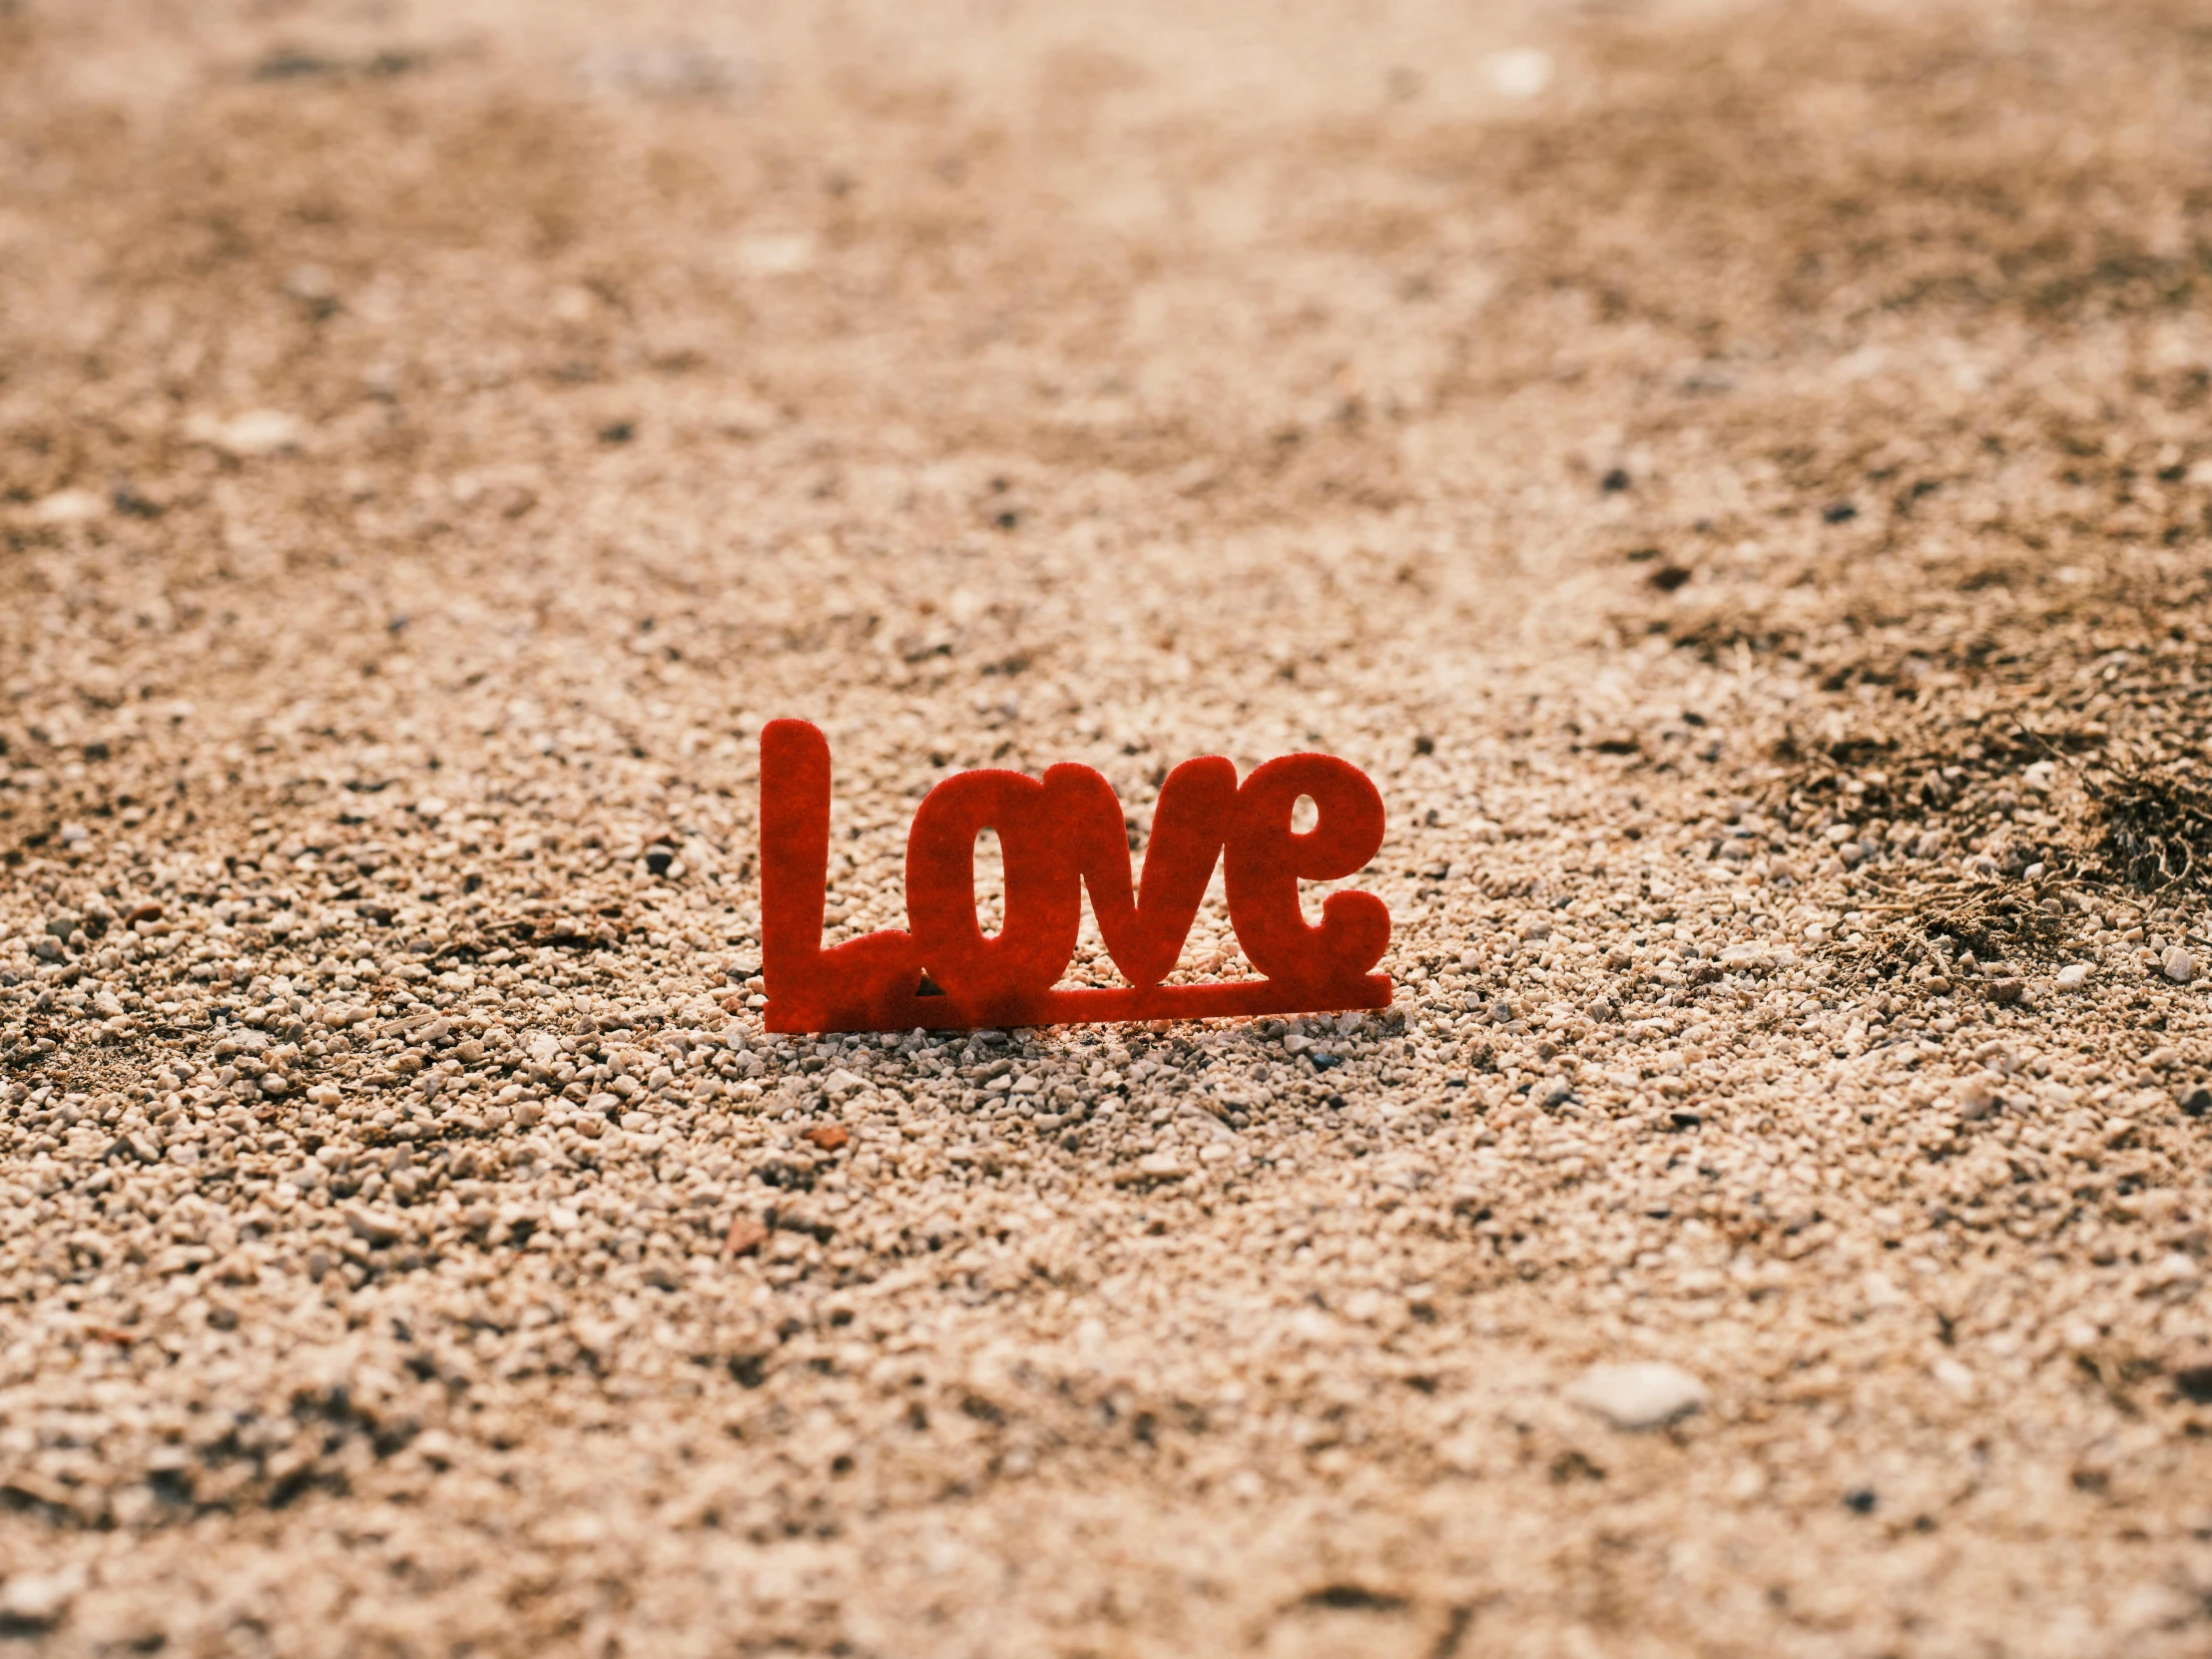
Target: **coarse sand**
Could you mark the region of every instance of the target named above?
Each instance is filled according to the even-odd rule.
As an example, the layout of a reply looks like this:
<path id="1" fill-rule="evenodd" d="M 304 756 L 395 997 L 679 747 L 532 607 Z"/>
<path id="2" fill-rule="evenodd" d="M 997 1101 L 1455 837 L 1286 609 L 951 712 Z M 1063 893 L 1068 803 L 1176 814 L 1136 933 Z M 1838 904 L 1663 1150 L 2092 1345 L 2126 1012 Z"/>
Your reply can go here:
<path id="1" fill-rule="evenodd" d="M 1259 0 L 583 6 L 575 0 L 0 0 L 0 1653 L 1467 1659 L 1472 1655 L 2184 1656 L 2212 1647 L 2212 31 L 2193 4 L 1266 4 Z M 819 721 L 836 762 L 832 933 L 896 924 L 913 804 L 952 770 L 1088 762 L 1113 780 L 1141 846 L 1159 781 L 1193 755 L 1341 754 L 1382 788 L 1389 836 L 1363 876 L 1394 914 L 1387 1014 L 825 1040 L 768 1037 L 758 1019 L 757 731 L 779 715 Z M 1179 971 L 1243 971 L 1216 889 Z M 1074 978 L 1112 982 L 1089 923 Z"/>

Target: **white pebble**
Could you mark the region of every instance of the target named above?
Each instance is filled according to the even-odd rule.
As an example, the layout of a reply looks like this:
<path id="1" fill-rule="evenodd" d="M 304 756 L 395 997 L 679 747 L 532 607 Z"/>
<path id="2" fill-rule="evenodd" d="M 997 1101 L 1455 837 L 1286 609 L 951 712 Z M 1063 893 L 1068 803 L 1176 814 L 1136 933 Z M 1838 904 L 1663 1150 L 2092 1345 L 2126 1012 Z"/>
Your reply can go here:
<path id="1" fill-rule="evenodd" d="M 2090 973 L 2090 964 L 2077 962 L 2060 969 L 2055 978 L 2055 983 L 2062 988 L 2077 988 L 2086 982 Z"/>
<path id="2" fill-rule="evenodd" d="M 36 1627 L 49 1626 L 58 1622 L 72 1600 L 73 1584 L 61 1574 L 23 1574 L 9 1578 L 0 1590 L 0 1617 L 13 1624 Z"/>
<path id="3" fill-rule="evenodd" d="M 812 236 L 802 233 L 756 235 L 740 241 L 737 251 L 738 262 L 746 271 L 763 276 L 783 276 L 804 273 L 816 265 L 818 245 Z"/>
<path id="4" fill-rule="evenodd" d="M 1508 98 L 1527 99 L 1540 95 L 1550 84 L 1553 74 L 1553 63 L 1549 54 L 1539 49 L 1521 48 L 1492 54 L 1483 62 L 1486 75 L 1495 91 Z"/>
<path id="5" fill-rule="evenodd" d="M 33 523 L 45 525 L 60 525 L 85 522 L 104 515 L 108 506 L 107 501 L 92 491 L 80 489 L 65 489 L 44 496 L 31 507 L 29 515 Z"/>
<path id="6" fill-rule="evenodd" d="M 198 417 L 187 424 L 187 436 L 198 442 L 206 443 L 238 458 L 260 457 L 298 446 L 303 430 L 297 419 L 277 410 L 263 409 L 243 413 L 227 421 Z"/>
<path id="7" fill-rule="evenodd" d="M 2191 982 L 2196 976 L 2196 964 L 2188 951 L 2177 945 L 2168 948 L 2163 955 L 2161 966 L 2165 977 L 2174 982 L 2185 984 Z"/>
<path id="8" fill-rule="evenodd" d="M 1689 1372 L 1668 1363 L 1651 1361 L 1596 1365 L 1585 1372 L 1567 1388 L 1565 1398 L 1604 1417 L 1621 1430 L 1641 1430 L 1662 1426 L 1702 1408 L 1707 1397 L 1703 1383 Z"/>

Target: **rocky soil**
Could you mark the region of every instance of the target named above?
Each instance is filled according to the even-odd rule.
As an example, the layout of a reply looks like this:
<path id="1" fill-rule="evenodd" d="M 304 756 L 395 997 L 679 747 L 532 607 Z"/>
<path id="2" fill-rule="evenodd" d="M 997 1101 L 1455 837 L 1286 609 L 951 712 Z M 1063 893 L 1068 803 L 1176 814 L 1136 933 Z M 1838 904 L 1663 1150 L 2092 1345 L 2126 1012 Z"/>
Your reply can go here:
<path id="1" fill-rule="evenodd" d="M 1176 7 L 212 4 L 15 0 L 0 17 L 0 1650 L 30 1654 L 1130 1656 L 2201 1654 L 2212 1637 L 2212 38 L 2186 5 Z M 756 732 L 780 714 L 819 720 L 837 762 L 832 933 L 899 923 L 905 823 L 930 783 L 966 766 L 1099 766 L 1143 832 L 1166 769 L 1195 754 L 1340 753 L 1382 786 L 1391 830 L 1363 885 L 1390 901 L 1398 1004 L 1383 1016 L 795 1040 L 760 1029 Z M 1182 971 L 1241 971 L 1217 889 Z"/>

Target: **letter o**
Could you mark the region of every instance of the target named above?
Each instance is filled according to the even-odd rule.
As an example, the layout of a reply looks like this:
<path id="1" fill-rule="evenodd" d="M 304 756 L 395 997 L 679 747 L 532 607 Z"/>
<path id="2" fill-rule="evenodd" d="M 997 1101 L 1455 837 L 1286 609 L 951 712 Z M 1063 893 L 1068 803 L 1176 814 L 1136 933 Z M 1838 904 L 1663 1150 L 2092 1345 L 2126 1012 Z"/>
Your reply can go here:
<path id="1" fill-rule="evenodd" d="M 975 1001 L 1043 994 L 1058 980 L 1073 956 L 1080 929 L 1081 893 L 1044 821 L 1046 786 L 1021 774 L 1002 770 L 979 770 L 956 775 L 933 788 L 915 814 L 908 837 L 906 878 L 909 925 L 923 967 L 946 994 Z M 974 843 L 985 828 L 999 833 L 1005 861 L 1005 920 L 997 936 L 982 933 L 974 888 Z"/>

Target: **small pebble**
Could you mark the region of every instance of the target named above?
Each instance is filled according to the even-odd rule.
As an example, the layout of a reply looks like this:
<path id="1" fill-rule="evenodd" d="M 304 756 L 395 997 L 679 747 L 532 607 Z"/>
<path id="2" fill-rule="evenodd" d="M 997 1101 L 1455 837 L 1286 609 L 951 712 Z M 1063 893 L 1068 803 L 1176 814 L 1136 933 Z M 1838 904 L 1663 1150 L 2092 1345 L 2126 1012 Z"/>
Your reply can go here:
<path id="1" fill-rule="evenodd" d="M 1634 1431 L 1663 1426 L 1702 1408 L 1707 1396 L 1704 1384 L 1692 1374 L 1667 1362 L 1641 1361 L 1598 1365 L 1583 1373 L 1566 1390 L 1565 1398 L 1608 1419 L 1616 1428 Z"/>
<path id="2" fill-rule="evenodd" d="M 33 523 L 56 526 L 83 523 L 104 516 L 110 505 L 107 499 L 93 491 L 78 489 L 68 489 L 52 493 L 35 502 L 30 509 L 29 516 Z"/>
<path id="3" fill-rule="evenodd" d="M 2196 976 L 2197 969 L 2191 953 L 2176 944 L 2165 951 L 2161 960 L 2161 970 L 2168 980 L 2181 984 L 2191 983 Z"/>
<path id="4" fill-rule="evenodd" d="M 71 1580 L 63 1574 L 22 1573 L 8 1578 L 0 1588 L 0 1637 L 10 1634 L 10 1625 L 27 1630 L 44 1629 L 59 1623 L 70 1606 L 74 1592 Z"/>
<path id="5" fill-rule="evenodd" d="M 298 446 L 304 433 L 300 422 L 286 413 L 267 408 L 245 412 L 227 420 L 198 416 L 187 423 L 187 435 L 197 442 L 205 443 L 238 459 L 260 458 Z"/>
<path id="6" fill-rule="evenodd" d="M 373 1248 L 380 1248 L 390 1245 L 403 1235 L 403 1225 L 397 1219 L 355 1206 L 347 1206 L 340 1212 L 349 1232 Z"/>
<path id="7" fill-rule="evenodd" d="M 1548 53 L 1536 48 L 1519 48 L 1494 53 L 1484 60 L 1483 67 L 1491 86 L 1503 96 L 1517 100 L 1526 100 L 1540 95 L 1551 83 L 1554 72 L 1553 60 Z"/>
<path id="8" fill-rule="evenodd" d="M 2169 1366 L 2169 1375 L 2182 1395 L 2195 1403 L 2204 1404 L 2212 1403 L 2212 1349 L 2198 1349 L 2185 1354 Z"/>
<path id="9" fill-rule="evenodd" d="M 1960 1119 L 1970 1122 L 1981 1121 L 1992 1115 L 2003 1103 L 1995 1079 L 1984 1076 L 1970 1079 L 1959 1088 L 1956 1098 Z"/>

